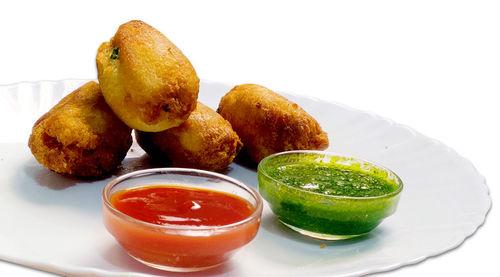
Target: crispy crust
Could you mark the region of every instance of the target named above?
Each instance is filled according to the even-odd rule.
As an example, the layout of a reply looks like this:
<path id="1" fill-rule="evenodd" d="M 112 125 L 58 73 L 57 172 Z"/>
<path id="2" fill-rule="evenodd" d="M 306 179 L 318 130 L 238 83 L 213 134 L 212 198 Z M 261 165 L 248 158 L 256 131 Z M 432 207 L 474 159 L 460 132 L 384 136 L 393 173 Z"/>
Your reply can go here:
<path id="1" fill-rule="evenodd" d="M 218 111 L 232 126 L 243 142 L 246 150 L 252 160 L 258 163 L 262 159 L 271 154 L 283 151 L 313 149 L 326 149 L 329 144 L 328 136 L 321 128 L 317 121 L 299 106 L 280 95 L 262 86 L 253 84 L 243 84 L 235 87 L 222 98 L 219 105 Z"/>
<path id="2" fill-rule="evenodd" d="M 65 97 L 48 112 L 41 117 L 33 126 L 28 145 L 36 159 L 44 166 L 56 172 L 67 175 L 85 177 L 100 177 L 115 169 L 125 156 L 132 142 L 131 129 L 120 121 L 105 102 L 97 83 L 90 81 Z"/>
<path id="3" fill-rule="evenodd" d="M 203 104 L 198 102 L 196 109 L 192 112 L 189 118 L 183 123 L 180 126 L 156 133 L 149 133 L 135 130 L 136 138 L 139 144 L 149 155 L 158 160 L 167 161 L 171 162 L 173 166 L 188 167 L 216 171 L 222 171 L 231 163 L 242 147 L 242 144 L 238 136 L 233 130 L 229 122 L 224 119 L 216 112 Z"/>
<path id="4" fill-rule="evenodd" d="M 96 59 L 98 72 L 98 78 L 106 101 L 121 120 L 131 127 L 142 131 L 157 132 L 179 125 L 186 120 L 196 105 L 199 87 L 199 80 L 193 67 L 189 61 L 176 46 L 161 33 L 142 21 L 134 20 L 120 26 L 115 35 L 109 42 L 105 42 L 99 47 Z"/>

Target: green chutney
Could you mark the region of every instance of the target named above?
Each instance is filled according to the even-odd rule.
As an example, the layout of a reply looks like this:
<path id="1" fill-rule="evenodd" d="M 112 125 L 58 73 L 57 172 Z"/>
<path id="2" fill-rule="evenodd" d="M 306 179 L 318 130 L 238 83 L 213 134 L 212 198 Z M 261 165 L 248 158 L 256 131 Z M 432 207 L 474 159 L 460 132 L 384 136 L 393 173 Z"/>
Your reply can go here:
<path id="1" fill-rule="evenodd" d="M 402 189 L 402 182 L 392 171 L 360 159 L 334 155 L 317 151 L 292 151 L 272 155 L 262 160 L 258 167 L 259 192 L 268 203 L 273 211 L 283 223 L 304 234 L 323 239 L 340 239 L 352 237 L 364 234 L 375 228 L 386 217 L 394 213 L 399 199 L 399 193 Z"/>
<path id="2" fill-rule="evenodd" d="M 352 169 L 334 164 L 323 164 L 315 162 L 302 161 L 297 163 L 290 164 L 268 169 L 267 173 L 270 177 L 278 180 L 290 186 L 300 189 L 327 195 L 362 197 L 379 196 L 389 193 L 394 190 L 394 187 L 382 177 L 377 176 L 377 172 L 367 173 L 360 170 Z"/>

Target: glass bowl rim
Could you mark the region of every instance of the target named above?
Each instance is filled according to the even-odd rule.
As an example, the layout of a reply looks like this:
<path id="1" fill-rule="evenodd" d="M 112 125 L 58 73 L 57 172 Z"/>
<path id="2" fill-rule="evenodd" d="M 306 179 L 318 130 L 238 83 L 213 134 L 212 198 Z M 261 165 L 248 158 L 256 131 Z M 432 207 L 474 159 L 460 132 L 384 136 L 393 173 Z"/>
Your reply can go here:
<path id="1" fill-rule="evenodd" d="M 223 174 L 209 171 L 189 168 L 180 168 L 170 167 L 168 168 L 155 168 L 138 170 L 118 176 L 107 183 L 103 189 L 101 195 L 102 201 L 105 207 L 115 215 L 126 221 L 141 225 L 146 227 L 158 229 L 165 231 L 218 231 L 226 229 L 233 229 L 253 221 L 261 215 L 263 208 L 263 200 L 259 193 L 251 187 L 236 179 Z M 239 221 L 229 224 L 217 226 L 200 226 L 180 225 L 170 224 L 162 225 L 151 223 L 137 219 L 122 212 L 113 206 L 110 201 L 112 195 L 110 192 L 112 188 L 123 181 L 137 177 L 142 177 L 151 175 L 168 174 L 187 175 L 182 173 L 194 173 L 198 176 L 214 177 L 220 179 L 222 179 L 230 184 L 238 186 L 243 189 L 255 199 L 255 208 L 251 215 Z M 140 187 L 142 185 L 138 185 L 133 188 Z M 232 193 L 227 194 L 234 195 Z"/>
<path id="2" fill-rule="evenodd" d="M 316 150 L 294 150 L 290 151 L 285 151 L 272 154 L 266 157 L 260 161 L 257 167 L 257 171 L 279 184 L 298 192 L 301 193 L 318 195 L 326 198 L 342 200 L 372 200 L 386 198 L 390 198 L 399 194 L 403 189 L 403 182 L 399 176 L 394 172 L 386 167 L 380 165 L 371 161 L 353 156 L 339 153 L 326 151 Z M 332 156 L 356 160 L 378 168 L 380 168 L 394 175 L 397 180 L 398 187 L 394 190 L 388 193 L 380 195 L 372 196 L 356 196 L 334 195 L 330 195 L 322 194 L 317 192 L 300 189 L 289 185 L 277 179 L 270 176 L 263 167 L 265 163 L 276 157 L 281 156 L 289 155 L 290 154 L 316 154 L 324 156 Z"/>

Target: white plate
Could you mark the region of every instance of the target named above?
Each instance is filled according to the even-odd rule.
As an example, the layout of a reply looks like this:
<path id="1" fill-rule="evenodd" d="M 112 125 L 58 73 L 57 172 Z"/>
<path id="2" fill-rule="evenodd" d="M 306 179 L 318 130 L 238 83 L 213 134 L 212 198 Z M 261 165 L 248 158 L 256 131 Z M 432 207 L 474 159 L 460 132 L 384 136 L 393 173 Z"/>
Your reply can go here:
<path id="1" fill-rule="evenodd" d="M 230 262 L 213 270 L 191 274 L 197 276 L 352 276 L 384 271 L 419 262 L 428 257 L 440 254 L 458 246 L 483 223 L 491 204 L 485 180 L 469 161 L 441 143 L 426 137 L 409 128 L 378 116 L 340 105 L 286 93 L 282 94 L 299 104 L 314 116 L 328 133 L 333 146 L 329 150 L 370 160 L 392 169 L 401 177 L 405 185 L 397 211 L 369 235 L 358 239 L 336 242 L 326 242 L 326 247 L 319 247 L 325 242 L 303 237 L 281 225 L 266 206 L 260 230 L 254 241 L 237 253 Z M 159 275 L 186 276 L 186 274 L 167 273 L 148 268 L 130 258 L 106 231 L 101 222 L 100 193 L 107 180 L 91 181 L 66 178 L 45 169 L 34 160 L 27 146 L 27 139 L 34 121 L 51 107 L 63 96 L 82 84 L 84 80 L 53 81 L 22 83 L 0 87 L 0 117 L 2 121 L 2 134 L 0 138 L 0 217 L 2 221 L 0 229 L 0 259 L 66 275 L 92 275 L 113 276 L 127 274 L 131 276 Z M 217 107 L 219 99 L 233 86 L 218 83 L 201 82 L 200 100 L 213 108 Z M 233 163 L 228 174 L 257 188 L 256 171 Z M 122 172 L 143 166 L 147 159 L 135 144 L 124 163 Z"/>

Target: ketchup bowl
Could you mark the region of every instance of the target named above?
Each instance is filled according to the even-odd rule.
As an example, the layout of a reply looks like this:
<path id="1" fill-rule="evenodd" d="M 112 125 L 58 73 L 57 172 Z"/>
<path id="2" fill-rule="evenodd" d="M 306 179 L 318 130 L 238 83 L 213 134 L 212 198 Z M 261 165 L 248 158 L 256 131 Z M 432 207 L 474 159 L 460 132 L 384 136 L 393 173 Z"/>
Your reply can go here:
<path id="1" fill-rule="evenodd" d="M 235 251 L 250 242 L 256 235 L 260 224 L 263 202 L 260 196 L 254 189 L 228 176 L 208 171 L 180 168 L 157 168 L 137 171 L 115 178 L 106 185 L 102 194 L 104 224 L 109 232 L 131 257 L 149 266 L 163 270 L 182 272 L 198 271 L 214 267 L 228 260 Z"/>

